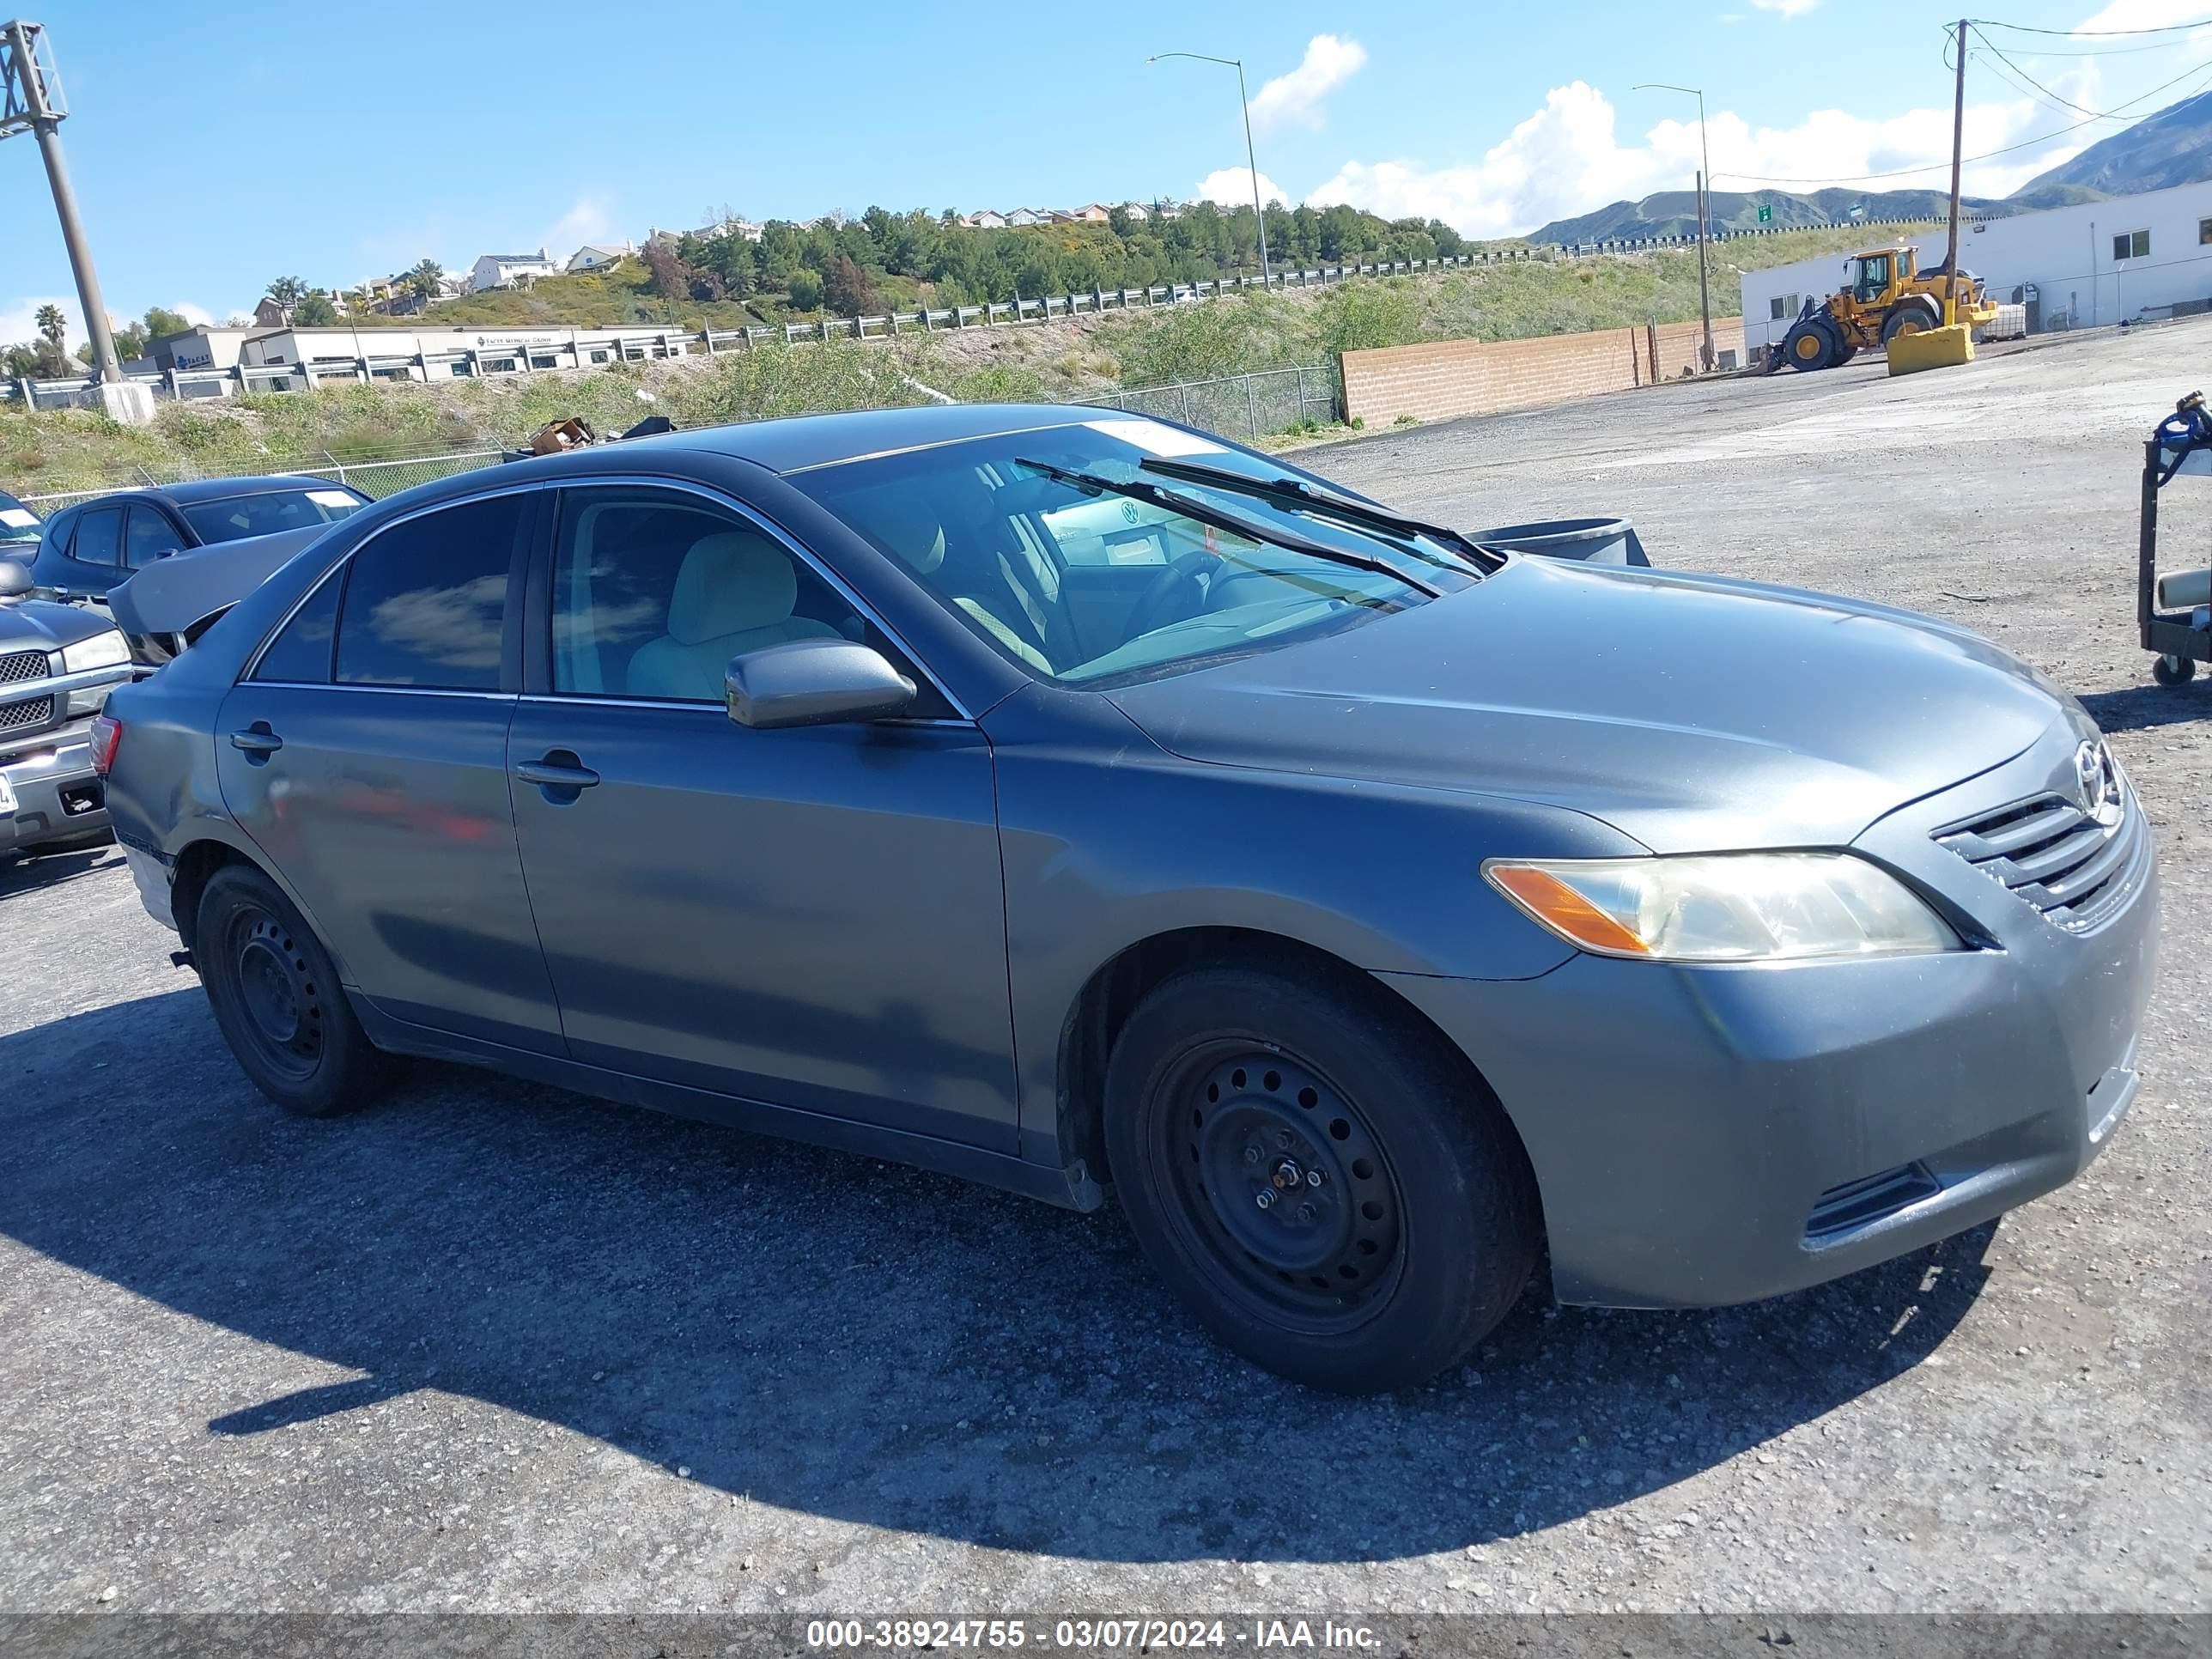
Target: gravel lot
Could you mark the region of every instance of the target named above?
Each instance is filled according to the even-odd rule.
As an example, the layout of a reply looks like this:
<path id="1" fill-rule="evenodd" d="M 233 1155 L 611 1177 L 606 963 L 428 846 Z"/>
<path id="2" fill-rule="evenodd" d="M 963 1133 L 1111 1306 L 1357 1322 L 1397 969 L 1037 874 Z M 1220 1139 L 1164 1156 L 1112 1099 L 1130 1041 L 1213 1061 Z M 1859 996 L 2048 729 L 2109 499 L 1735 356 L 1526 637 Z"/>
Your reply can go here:
<path id="1" fill-rule="evenodd" d="M 2166 945 L 2138 1104 L 2106 1156 L 2071 1188 L 1934 1250 L 1784 1301 L 1705 1315 L 1518 1310 L 1470 1369 L 1416 1394 L 1355 1403 L 1302 1393 L 1212 1350 L 1144 1271 L 1115 1212 L 1084 1218 L 938 1178 L 428 1066 L 385 1109 L 330 1124 L 283 1121 L 245 1084 L 112 851 L 50 857 L 0 878 L 0 1608 L 888 1612 L 994 1610 L 2199 1610 L 2212 1598 L 2212 690 L 2155 690 L 2131 634 L 2138 441 L 2203 371 L 2212 326 L 2186 325 L 1990 357 L 1967 369 L 1889 382 L 1879 366 L 1633 394 L 1537 416 L 1416 429 L 1310 453 L 1318 469 L 1423 514 L 1474 526 L 1600 510 L 1632 513 L 1656 562 L 1861 593 L 1967 622 L 2085 696 L 2133 775 L 2162 837 Z M 2168 524 L 2202 545 L 2212 518 L 2180 485 Z"/>

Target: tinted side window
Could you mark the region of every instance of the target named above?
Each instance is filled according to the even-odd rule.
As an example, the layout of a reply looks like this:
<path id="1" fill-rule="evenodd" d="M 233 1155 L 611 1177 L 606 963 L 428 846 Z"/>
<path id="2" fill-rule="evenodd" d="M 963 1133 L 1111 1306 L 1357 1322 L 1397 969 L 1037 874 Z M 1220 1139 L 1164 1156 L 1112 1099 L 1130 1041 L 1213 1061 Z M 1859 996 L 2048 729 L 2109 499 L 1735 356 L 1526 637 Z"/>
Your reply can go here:
<path id="1" fill-rule="evenodd" d="M 131 507 L 125 550 L 125 562 L 134 570 L 182 549 L 183 540 L 175 527 L 162 512 L 142 504 Z"/>
<path id="2" fill-rule="evenodd" d="M 612 486 L 564 491 L 553 555 L 553 690 L 562 693 L 720 702 L 726 665 L 735 654 L 794 640 L 842 637 L 871 643 L 866 623 L 849 602 L 782 545 L 735 514 L 682 492 Z"/>
<path id="3" fill-rule="evenodd" d="M 67 556 L 71 539 L 81 514 L 78 509 L 69 508 L 48 520 L 41 529 L 38 550 L 40 553 Z"/>
<path id="4" fill-rule="evenodd" d="M 337 629 L 336 679 L 346 683 L 464 690 L 496 690 L 499 681 L 510 564 L 527 512 L 527 497 L 507 495 L 438 509 L 373 536 L 352 557 Z"/>
<path id="5" fill-rule="evenodd" d="M 326 684 L 331 679 L 333 649 L 340 597 L 346 585 L 344 571 L 326 577 L 265 649 L 252 677 L 255 681 L 299 684 Z"/>
<path id="6" fill-rule="evenodd" d="M 80 562 L 111 565 L 121 563 L 120 548 L 124 509 L 118 506 L 88 509 L 80 520 L 71 549 L 71 556 Z"/>

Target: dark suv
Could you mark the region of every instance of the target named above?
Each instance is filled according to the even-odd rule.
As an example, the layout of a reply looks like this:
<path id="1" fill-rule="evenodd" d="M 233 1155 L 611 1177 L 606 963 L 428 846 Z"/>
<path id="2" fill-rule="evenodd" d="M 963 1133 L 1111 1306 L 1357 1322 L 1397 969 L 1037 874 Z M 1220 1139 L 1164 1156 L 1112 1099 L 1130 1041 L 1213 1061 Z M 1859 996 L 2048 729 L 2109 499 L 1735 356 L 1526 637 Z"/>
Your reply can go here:
<path id="1" fill-rule="evenodd" d="M 337 521 L 368 502 L 367 497 L 348 486 L 308 475 L 198 481 L 102 496 L 64 509 L 46 522 L 30 568 L 34 586 L 44 596 L 65 599 L 100 599 L 136 570 L 182 550 Z"/>

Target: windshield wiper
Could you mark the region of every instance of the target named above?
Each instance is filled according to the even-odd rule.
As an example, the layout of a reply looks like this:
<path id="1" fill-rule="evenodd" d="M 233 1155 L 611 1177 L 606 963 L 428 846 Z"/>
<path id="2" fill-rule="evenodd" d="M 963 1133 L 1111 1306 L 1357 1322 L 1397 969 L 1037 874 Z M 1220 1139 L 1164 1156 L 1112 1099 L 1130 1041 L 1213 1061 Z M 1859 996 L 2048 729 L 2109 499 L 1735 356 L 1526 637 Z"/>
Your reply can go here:
<path id="1" fill-rule="evenodd" d="M 1452 549 L 1486 570 L 1497 568 L 1498 556 L 1457 531 L 1419 520 L 1291 478 L 1256 478 L 1224 469 L 1180 461 L 1148 458 L 1138 463 L 1141 470 L 1336 516 L 1356 525 L 1402 535 L 1423 537 Z"/>
<path id="2" fill-rule="evenodd" d="M 1367 570 L 1403 583 L 1431 599 L 1441 598 L 1441 591 L 1383 559 L 1357 552 L 1252 520 L 1197 499 L 1139 480 L 1119 481 L 1036 460 L 1016 458 L 1013 464 L 1092 494 L 1109 493 L 1146 503 L 1250 540 L 1345 566 Z"/>

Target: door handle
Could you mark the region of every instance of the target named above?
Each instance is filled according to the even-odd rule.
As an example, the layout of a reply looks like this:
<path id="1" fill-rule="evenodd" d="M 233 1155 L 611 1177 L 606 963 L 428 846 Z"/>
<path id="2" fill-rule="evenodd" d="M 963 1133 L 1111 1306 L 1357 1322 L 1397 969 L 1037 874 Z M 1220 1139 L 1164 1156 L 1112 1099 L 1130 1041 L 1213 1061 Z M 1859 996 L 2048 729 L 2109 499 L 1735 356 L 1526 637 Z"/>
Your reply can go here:
<path id="1" fill-rule="evenodd" d="M 549 788 L 580 789 L 598 785 L 600 775 L 577 763 L 574 756 L 557 750 L 539 760 L 518 763 L 514 769 L 514 775 L 521 781 Z"/>
<path id="2" fill-rule="evenodd" d="M 245 752 L 251 757 L 264 759 L 283 747 L 283 740 L 264 722 L 256 722 L 252 726 L 229 733 L 229 741 L 233 747 Z"/>

